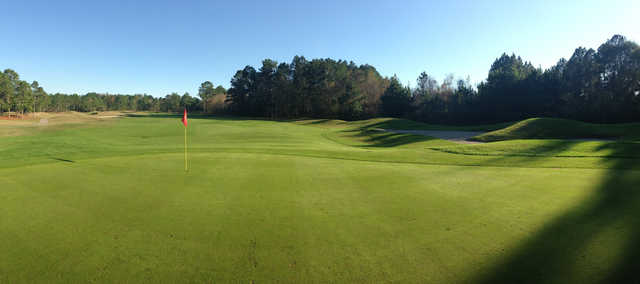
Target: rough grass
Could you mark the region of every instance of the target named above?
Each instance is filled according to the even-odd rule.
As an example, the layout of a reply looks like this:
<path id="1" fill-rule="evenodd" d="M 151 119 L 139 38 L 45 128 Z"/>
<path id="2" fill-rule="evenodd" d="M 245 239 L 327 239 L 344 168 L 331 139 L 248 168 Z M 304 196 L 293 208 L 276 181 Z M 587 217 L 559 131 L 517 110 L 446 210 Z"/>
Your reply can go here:
<path id="1" fill-rule="evenodd" d="M 377 282 L 432 283 L 478 282 L 491 283 L 557 283 L 636 282 L 640 252 L 640 201 L 637 144 L 621 145 L 610 142 L 571 142 L 570 147 L 557 140 L 516 141 L 482 144 L 483 150 L 466 150 L 490 154 L 453 153 L 442 150 L 458 147 L 450 142 L 413 135 L 388 136 L 371 130 L 381 121 L 342 122 L 338 121 L 311 121 L 281 122 L 226 118 L 193 117 L 190 121 L 190 172 L 183 172 L 183 131 L 178 116 L 159 115 L 102 121 L 76 128 L 73 123 L 52 131 L 36 131 L 27 127 L 27 135 L 0 137 L 0 283 L 41 282 L 136 282 L 213 282 L 366 283 Z M 594 155 L 561 156 L 569 150 Z"/>
<path id="2" fill-rule="evenodd" d="M 578 139 L 599 138 L 629 140 L 640 140 L 640 123 L 616 124 L 594 124 L 581 122 L 572 120 L 549 118 L 531 118 L 497 130 L 474 137 L 472 140 L 484 142 L 488 142 L 519 139 Z"/>

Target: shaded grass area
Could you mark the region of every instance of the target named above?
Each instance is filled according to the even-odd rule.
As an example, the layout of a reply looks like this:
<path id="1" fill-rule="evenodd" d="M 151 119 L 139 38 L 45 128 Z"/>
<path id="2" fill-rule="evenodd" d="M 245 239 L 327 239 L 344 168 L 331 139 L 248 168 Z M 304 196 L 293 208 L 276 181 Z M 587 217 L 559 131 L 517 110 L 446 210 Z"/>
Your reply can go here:
<path id="1" fill-rule="evenodd" d="M 486 142 L 520 139 L 569 139 L 592 138 L 602 138 L 628 140 L 640 140 L 640 123 L 612 124 L 593 124 L 571 120 L 550 118 L 533 118 L 524 120 L 504 128 L 480 135 L 473 138 L 471 140 Z"/>
<path id="2" fill-rule="evenodd" d="M 182 148 L 183 130 L 177 115 L 159 115 L 123 118 L 108 122 L 0 138 L 0 252 L 0 282 L 288 282 L 515 283 L 633 283 L 639 281 L 637 259 L 640 255 L 639 208 L 640 161 L 637 142 L 589 142 L 558 140 L 518 140 L 475 145 L 459 145 L 430 137 L 374 131 L 385 121 L 346 122 L 331 120 L 311 120 L 286 122 L 231 118 L 195 117 L 190 122 L 190 173 L 183 172 Z"/>
<path id="3" fill-rule="evenodd" d="M 595 185 L 595 191 L 579 203 L 566 208 L 564 213 L 554 216 L 537 231 L 529 235 L 518 245 L 510 249 L 507 257 L 496 262 L 491 270 L 483 271 L 471 278 L 471 282 L 482 283 L 639 283 L 640 264 L 637 260 L 640 255 L 640 222 L 637 216 L 640 205 L 640 163 L 635 159 L 606 159 L 615 168 L 622 168 L 627 170 L 610 170 L 604 173 L 601 180 Z M 602 144 L 599 148 L 607 148 L 611 156 L 629 156 L 627 147 L 606 147 L 613 144 Z M 561 187 L 556 190 L 566 190 Z"/>
<path id="4" fill-rule="evenodd" d="M 435 146 L 438 145 L 449 145 L 453 143 L 427 136 L 399 133 L 386 132 L 374 129 L 371 127 L 358 127 L 354 128 L 349 128 L 323 134 L 326 138 L 344 145 L 366 148 L 373 147 L 384 147 L 382 148 L 405 146 L 402 148 L 412 148 L 421 147 L 427 145 Z"/>
<path id="5" fill-rule="evenodd" d="M 455 154 L 489 156 L 516 156 L 531 157 L 535 156 L 554 157 L 592 157 L 615 158 L 632 158 L 636 159 L 640 158 L 640 142 L 592 141 L 580 141 L 549 139 L 540 140 L 532 139 L 526 140 L 514 140 L 497 142 L 484 144 L 462 145 L 456 145 L 433 147 L 429 147 L 429 149 Z"/>
<path id="6" fill-rule="evenodd" d="M 382 118 L 348 122 L 339 120 L 324 119 L 320 120 L 297 121 L 296 123 L 309 126 L 315 126 L 332 130 L 323 134 L 325 138 L 344 145 L 366 148 L 370 147 L 383 148 L 404 146 L 402 148 L 421 148 L 428 145 L 432 146 L 443 145 L 453 145 L 453 143 L 427 136 L 402 133 L 383 132 L 380 128 L 385 128 L 396 127 L 393 129 L 411 129 L 411 127 L 434 128 L 440 127 L 407 120 L 391 118 Z"/>
<path id="7" fill-rule="evenodd" d="M 401 130 L 446 130 L 469 131 L 492 131 L 504 128 L 514 124 L 514 122 L 510 122 L 491 124 L 478 125 L 460 126 L 427 124 L 410 120 L 393 118 L 376 118 L 370 120 L 351 122 L 355 125 L 364 125 L 377 128 Z"/>
<path id="8" fill-rule="evenodd" d="M 439 125 L 429 124 L 398 118 L 373 118 L 373 119 L 354 121 L 347 121 L 331 119 L 294 120 L 295 123 L 306 125 L 314 125 L 324 127 L 346 127 L 367 128 L 371 129 L 376 128 L 402 130 L 446 130 L 469 131 L 492 131 L 504 128 L 514 124 L 514 122 L 481 125 L 461 126 Z"/>

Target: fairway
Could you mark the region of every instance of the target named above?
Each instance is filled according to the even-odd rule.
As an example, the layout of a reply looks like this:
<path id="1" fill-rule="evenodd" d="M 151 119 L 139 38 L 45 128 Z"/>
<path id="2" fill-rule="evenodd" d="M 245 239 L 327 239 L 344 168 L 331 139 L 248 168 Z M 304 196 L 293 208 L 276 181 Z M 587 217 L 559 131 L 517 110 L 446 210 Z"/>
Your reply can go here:
<path id="1" fill-rule="evenodd" d="M 184 172 L 182 124 L 178 115 L 136 115 L 99 119 L 83 113 L 53 114 L 45 127 L 34 121 L 0 121 L 0 283 L 45 282 L 70 283 L 101 282 L 105 283 L 216 282 L 260 283 L 381 283 L 457 283 L 462 282 L 509 283 L 585 283 L 638 281 L 640 246 L 640 142 L 634 141 L 515 140 L 468 145 L 422 136 L 376 131 L 377 128 L 443 130 L 439 127 L 388 119 L 347 122 L 336 120 L 267 121 L 226 117 L 189 117 L 189 172 Z M 496 130 L 494 125 L 479 129 L 454 128 L 458 130 Z"/>

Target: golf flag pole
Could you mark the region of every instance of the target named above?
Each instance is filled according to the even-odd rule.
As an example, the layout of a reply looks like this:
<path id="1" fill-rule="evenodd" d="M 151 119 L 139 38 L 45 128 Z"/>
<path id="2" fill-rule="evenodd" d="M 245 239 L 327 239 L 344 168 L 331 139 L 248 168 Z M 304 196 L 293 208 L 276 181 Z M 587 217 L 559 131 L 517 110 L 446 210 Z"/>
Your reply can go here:
<path id="1" fill-rule="evenodd" d="M 184 156 L 185 168 L 185 172 L 188 171 L 187 149 L 187 127 L 188 123 L 187 118 L 187 111 L 185 107 L 182 119 L 182 122 L 184 126 Z"/>

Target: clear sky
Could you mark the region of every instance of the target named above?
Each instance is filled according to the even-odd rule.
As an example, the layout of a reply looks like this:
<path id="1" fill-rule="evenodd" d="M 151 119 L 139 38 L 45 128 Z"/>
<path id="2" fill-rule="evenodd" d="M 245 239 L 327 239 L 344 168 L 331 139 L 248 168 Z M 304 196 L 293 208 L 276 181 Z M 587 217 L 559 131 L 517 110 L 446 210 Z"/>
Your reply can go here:
<path id="1" fill-rule="evenodd" d="M 327 58 L 351 60 L 358 64 L 373 64 L 383 76 L 398 75 L 402 82 L 414 84 L 419 72 L 426 71 L 441 81 L 448 72 L 463 78 L 469 75 L 475 84 L 484 79 L 493 60 L 504 52 L 517 54 L 537 66 L 548 67 L 562 57 L 569 57 L 577 46 L 596 48 L 615 33 L 640 43 L 640 0 L 620 1 L 425 1 L 348 1 L 344 0 L 300 1 L 26 1 L 2 1 L 0 8 L 0 68 L 11 68 L 17 71 L 25 81 L 38 80 L 48 92 L 85 93 L 90 91 L 116 93 L 145 93 L 160 97 L 172 92 L 195 94 L 200 83 L 206 80 L 228 87 L 234 72 L 248 64 L 258 67 L 263 58 L 289 62 L 294 55 L 303 55 L 307 58 Z"/>

